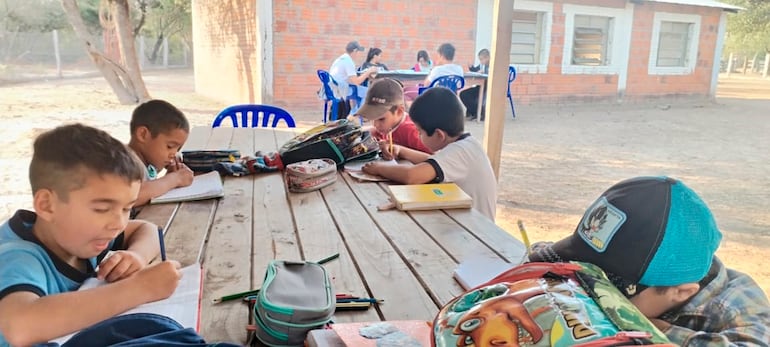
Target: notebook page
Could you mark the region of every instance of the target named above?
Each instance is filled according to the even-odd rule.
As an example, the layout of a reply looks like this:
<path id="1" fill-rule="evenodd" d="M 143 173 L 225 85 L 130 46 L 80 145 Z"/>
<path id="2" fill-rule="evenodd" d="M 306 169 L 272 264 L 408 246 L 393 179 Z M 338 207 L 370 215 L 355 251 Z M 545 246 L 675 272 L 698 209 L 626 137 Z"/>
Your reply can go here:
<path id="1" fill-rule="evenodd" d="M 205 174 L 194 176 L 192 184 L 188 186 L 173 189 L 162 195 L 152 199 L 150 203 L 175 202 L 220 197 L 224 195 L 223 185 L 219 173 L 214 170 Z"/>
<path id="2" fill-rule="evenodd" d="M 201 277 L 202 271 L 200 265 L 196 263 L 179 270 L 182 275 L 178 286 L 172 295 L 166 299 L 148 303 L 138 306 L 119 315 L 135 313 L 152 313 L 165 316 L 173 319 L 185 328 L 192 328 L 198 330 L 201 288 Z M 107 284 L 107 282 L 93 278 L 88 278 L 81 286 L 78 290 L 85 290 L 95 288 Z M 76 332 L 50 341 L 62 344 L 68 340 L 78 332 Z"/>

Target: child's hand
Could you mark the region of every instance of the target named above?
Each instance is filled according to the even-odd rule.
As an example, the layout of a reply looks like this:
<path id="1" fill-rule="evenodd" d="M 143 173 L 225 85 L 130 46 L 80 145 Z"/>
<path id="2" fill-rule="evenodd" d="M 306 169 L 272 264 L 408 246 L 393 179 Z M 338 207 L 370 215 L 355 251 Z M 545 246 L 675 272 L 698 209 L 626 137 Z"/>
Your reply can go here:
<path id="1" fill-rule="evenodd" d="M 98 267 L 97 278 L 110 282 L 114 282 L 125 278 L 144 268 L 148 262 L 135 252 L 127 251 L 115 251 L 108 257 L 101 262 Z"/>
<path id="2" fill-rule="evenodd" d="M 368 162 L 362 167 L 362 171 L 368 174 L 375 175 L 379 175 L 379 170 L 382 164 L 380 163 L 372 162 Z"/>
<path id="3" fill-rule="evenodd" d="M 164 299 L 169 297 L 174 291 L 178 285 L 181 275 L 179 271 L 180 265 L 177 261 L 164 261 L 152 265 L 136 273 L 131 279 L 140 289 L 139 295 L 143 295 L 145 302 L 150 302 Z"/>
<path id="4" fill-rule="evenodd" d="M 184 164 L 180 164 L 178 169 L 170 173 L 170 175 L 174 175 L 177 183 L 175 187 L 181 187 L 188 186 L 192 183 L 194 175 L 192 170 Z"/>
<path id="5" fill-rule="evenodd" d="M 392 160 L 397 159 L 400 151 L 400 145 L 393 145 L 391 149 L 389 141 L 384 140 L 378 142 L 381 152 L 382 158 L 385 160 Z"/>

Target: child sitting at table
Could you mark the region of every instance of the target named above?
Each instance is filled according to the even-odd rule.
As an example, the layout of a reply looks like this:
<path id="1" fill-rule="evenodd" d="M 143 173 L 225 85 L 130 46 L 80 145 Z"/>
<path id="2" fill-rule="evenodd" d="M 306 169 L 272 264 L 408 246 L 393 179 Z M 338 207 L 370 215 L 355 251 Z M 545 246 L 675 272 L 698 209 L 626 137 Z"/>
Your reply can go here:
<path id="1" fill-rule="evenodd" d="M 489 160 L 480 143 L 468 133 L 464 133 L 464 108 L 456 94 L 450 90 L 442 87 L 436 87 L 427 90 L 414 101 L 408 112 L 418 131 L 420 139 L 426 147 L 436 152 L 432 155 L 399 145 L 390 146 L 386 144 L 380 147 L 396 159 L 404 159 L 410 162 L 406 164 L 392 164 L 377 162 L 368 163 L 363 167 L 363 171 L 370 174 L 382 176 L 397 182 L 407 184 L 418 184 L 448 182 L 454 182 L 473 199 L 472 207 L 494 221 L 496 209 L 496 179 Z"/>
<path id="2" fill-rule="evenodd" d="M 148 203 L 151 199 L 164 194 L 174 188 L 187 186 L 191 184 L 193 179 L 193 171 L 177 159 L 177 154 L 189 136 L 190 127 L 188 121 L 183 113 L 173 105 L 163 100 L 151 100 L 137 106 L 133 112 L 130 124 L 131 137 L 128 145 L 139 157 L 146 167 L 145 179 L 142 183 L 136 205 L 139 206 Z M 160 171 L 166 169 L 166 175 L 159 176 Z"/>
<path id="3" fill-rule="evenodd" d="M 479 98 L 479 94 L 481 87 L 480 85 L 475 85 L 466 88 L 459 93 L 460 98 L 466 108 L 466 117 L 474 121 L 478 117 L 477 113 Z M 489 70 L 490 54 L 489 49 L 481 49 L 478 54 L 479 64 L 474 66 L 469 64 L 469 71 L 476 72 L 484 74 L 488 74 Z M 484 94 L 481 99 L 482 103 L 480 120 L 485 120 L 485 100 L 486 98 Z M 484 85 L 485 94 L 486 94 L 486 79 Z"/>
<path id="4" fill-rule="evenodd" d="M 420 50 L 417 54 L 417 62 L 412 69 L 416 72 L 428 72 L 433 68 L 433 64 L 429 57 L 428 52 L 424 50 Z"/>
<path id="5" fill-rule="evenodd" d="M 770 303 L 760 287 L 747 275 L 726 267 L 715 254 L 723 237 L 711 212 L 703 200 L 690 188 L 680 181 L 669 177 L 637 177 L 619 182 L 608 189 L 587 209 L 575 230 L 570 236 L 554 243 L 541 242 L 533 245 L 529 261 L 554 262 L 577 261 L 592 263 L 602 268 L 616 287 L 677 346 L 767 346 L 770 339 Z"/>
<path id="6" fill-rule="evenodd" d="M 424 145 L 421 141 L 416 127 L 405 110 L 402 85 L 398 81 L 388 78 L 382 78 L 371 85 L 367 93 L 363 106 L 359 109 L 357 114 L 372 122 L 373 126 L 371 133 L 378 140 L 389 145 L 391 140 L 393 144 L 402 146 L 426 153 L 433 153 L 433 151 Z M 382 151 L 384 159 L 389 160 L 394 159 L 389 151 Z"/>
<path id="7" fill-rule="evenodd" d="M 418 96 L 420 87 L 428 87 L 436 79 L 443 76 L 454 75 L 464 76 L 463 66 L 453 63 L 455 52 L 455 47 L 449 43 L 443 43 L 437 48 L 438 57 L 436 60 L 436 65 L 432 68 L 422 84 L 411 86 L 405 88 L 405 97 L 408 101 L 412 101 Z"/>
<path id="8" fill-rule="evenodd" d="M 179 281 L 178 263 L 169 261 L 151 266 L 147 264 L 160 252 L 157 226 L 147 222 L 128 219 L 129 212 L 136 200 L 144 173 L 139 161 L 124 144 L 103 131 L 79 124 L 73 124 L 59 127 L 41 134 L 35 141 L 29 172 L 35 212 L 20 209 L 0 227 L 0 345 L 26 346 L 46 341 L 82 329 L 144 303 L 164 299 L 172 294 Z M 111 283 L 95 289 L 77 291 L 83 280 L 95 276 Z M 109 250 L 115 252 L 105 259 Z"/>

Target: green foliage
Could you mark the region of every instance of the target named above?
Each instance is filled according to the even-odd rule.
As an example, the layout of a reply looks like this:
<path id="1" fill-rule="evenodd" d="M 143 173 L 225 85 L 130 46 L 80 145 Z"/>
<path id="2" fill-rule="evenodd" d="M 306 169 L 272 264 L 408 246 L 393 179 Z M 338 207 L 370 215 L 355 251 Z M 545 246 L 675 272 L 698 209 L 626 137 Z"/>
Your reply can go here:
<path id="1" fill-rule="evenodd" d="M 726 47 L 725 52 L 731 52 L 749 55 L 759 52 L 770 52 L 770 1 L 764 0 L 722 0 L 725 2 L 745 8 L 746 9 L 737 13 L 728 15 Z"/>
<path id="2" fill-rule="evenodd" d="M 11 32 L 48 32 L 57 29 L 61 29 L 69 27 L 60 2 L 56 0 L 0 0 L 0 30 Z"/>

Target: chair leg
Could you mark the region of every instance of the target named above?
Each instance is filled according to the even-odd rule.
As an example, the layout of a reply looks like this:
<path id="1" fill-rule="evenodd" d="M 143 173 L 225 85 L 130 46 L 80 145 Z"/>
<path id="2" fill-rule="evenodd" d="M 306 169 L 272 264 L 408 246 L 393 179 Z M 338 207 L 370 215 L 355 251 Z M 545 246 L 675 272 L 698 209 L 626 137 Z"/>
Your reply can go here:
<path id="1" fill-rule="evenodd" d="M 328 101 L 325 101 L 324 103 L 323 118 L 322 120 L 323 124 L 327 123 L 327 115 L 328 105 Z"/>
<path id="2" fill-rule="evenodd" d="M 508 97 L 510 104 L 512 112 L 512 116 L 515 120 L 516 116 L 516 115 L 514 106 L 511 95 L 510 97 L 509 95 Z"/>
<path id="3" fill-rule="evenodd" d="M 332 121 L 336 121 L 338 118 L 338 102 L 335 100 L 332 101 L 331 111 L 330 109 L 329 120 Z"/>

